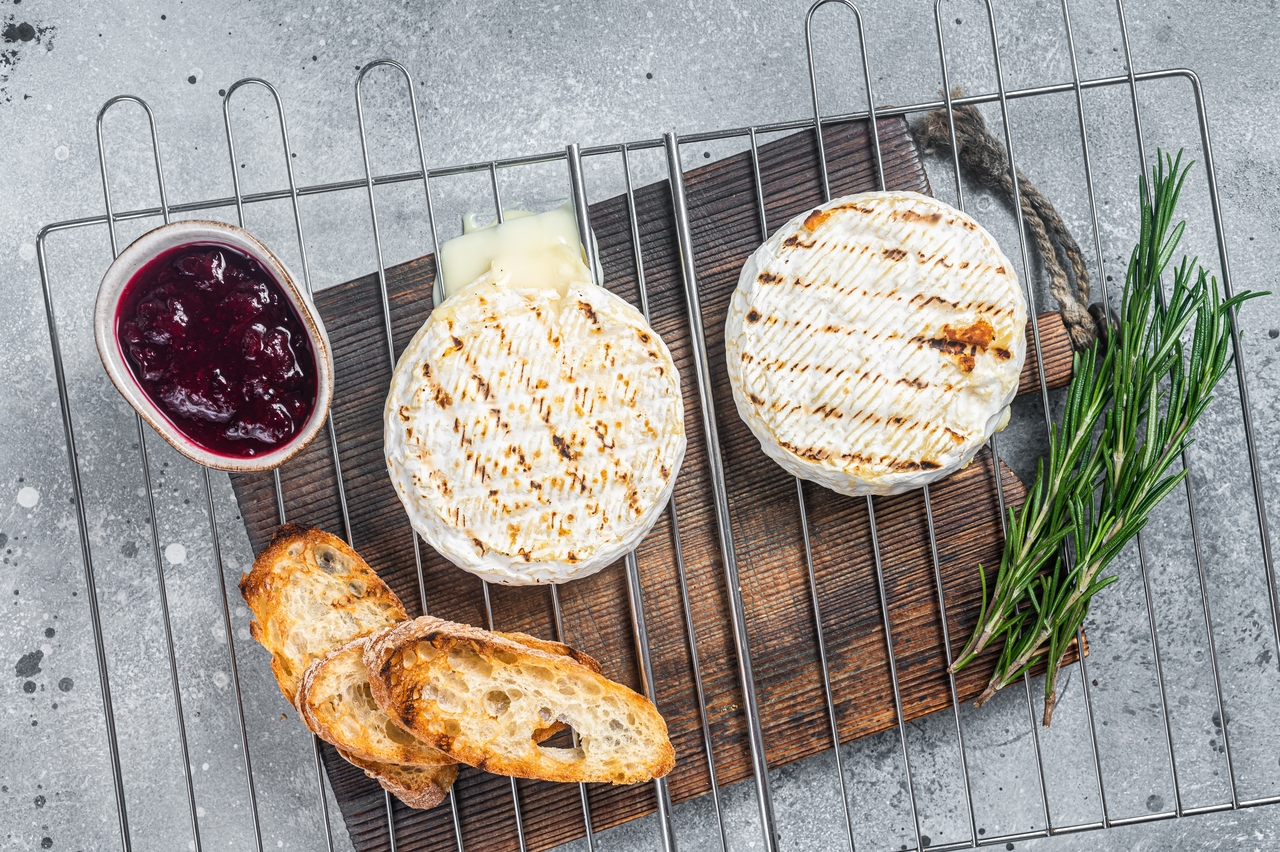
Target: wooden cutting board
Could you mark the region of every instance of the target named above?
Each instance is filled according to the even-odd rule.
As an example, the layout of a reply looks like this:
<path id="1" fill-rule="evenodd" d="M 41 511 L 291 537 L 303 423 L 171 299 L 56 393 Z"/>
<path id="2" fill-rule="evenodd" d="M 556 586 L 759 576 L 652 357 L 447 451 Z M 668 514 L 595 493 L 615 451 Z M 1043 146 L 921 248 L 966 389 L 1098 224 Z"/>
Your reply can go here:
<path id="1" fill-rule="evenodd" d="M 725 373 L 722 334 L 728 301 L 746 256 L 761 242 L 750 160 L 745 152 L 686 173 L 687 193 L 730 507 L 768 759 L 773 768 L 831 748 L 794 480 L 764 455 L 734 409 Z M 391 375 L 376 274 L 319 293 L 315 300 L 330 333 L 337 369 L 333 412 L 354 546 L 418 615 L 423 598 L 433 615 L 484 626 L 482 585 L 421 543 L 422 587 L 419 583 L 410 526 L 384 471 L 381 414 Z M 669 187 L 664 181 L 634 193 L 652 324 L 671 349 L 682 376 L 689 446 L 674 498 L 719 782 L 723 785 L 750 777 L 750 764 L 694 369 Z M 804 496 L 841 740 L 888 730 L 895 719 L 866 503 L 805 484 Z M 933 559 L 928 543 L 923 496 L 919 492 L 875 501 L 874 506 L 905 716 L 908 720 L 949 707 Z M 637 552 L 659 704 L 679 760 L 669 779 L 673 801 L 687 800 L 710 789 L 679 584 L 675 532 L 666 513 Z M 932 502 L 950 631 L 957 650 L 976 620 L 979 592 L 978 565 L 998 565 L 1001 537 L 992 459 L 985 449 L 970 467 L 933 487 Z M 592 577 L 560 587 L 567 641 L 599 659 L 608 677 L 640 688 L 621 563 Z M 761 146 L 759 153 L 770 228 L 821 201 L 813 132 L 802 132 Z M 281 470 L 288 519 L 344 534 L 330 444 L 323 436 Z M 456 784 L 465 846 L 476 851 L 518 848 L 509 780 L 466 768 Z M 356 850 L 389 849 L 381 788 L 325 747 L 325 765 Z M 577 786 L 520 781 L 521 814 L 529 848 L 538 851 L 584 833 Z M 637 304 L 637 274 L 625 197 L 590 206 L 607 286 Z M 387 270 L 391 325 L 398 354 L 430 312 L 435 260 L 429 255 Z M 878 188 L 865 121 L 824 130 L 833 195 Z M 496 627 L 554 637 L 553 616 L 548 588 L 492 588 Z M 888 187 L 929 193 L 928 181 L 904 119 L 879 122 Z M 395 830 L 399 850 L 457 848 L 449 807 L 415 811 L 396 803 Z M 231 477 L 254 551 L 264 548 L 278 519 L 271 475 Z M 594 828 L 612 826 L 655 809 L 653 784 L 589 787 Z M 1040 316 L 1046 373 L 1055 388 L 1070 379 L 1070 343 L 1055 313 Z M 989 655 L 964 670 L 957 683 L 963 701 L 980 693 L 994 662 Z M 1011 503 L 1021 502 L 1025 489 L 1009 469 L 1002 467 L 1004 493 Z M 1020 392 L 1036 391 L 1034 354 L 1030 352 Z"/>

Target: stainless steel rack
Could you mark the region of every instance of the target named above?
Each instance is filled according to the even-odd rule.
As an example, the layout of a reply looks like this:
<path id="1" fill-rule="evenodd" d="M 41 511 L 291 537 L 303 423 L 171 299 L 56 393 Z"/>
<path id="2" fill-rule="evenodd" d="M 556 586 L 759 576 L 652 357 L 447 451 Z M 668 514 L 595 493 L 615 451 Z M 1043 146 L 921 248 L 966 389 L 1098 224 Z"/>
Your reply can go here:
<path id="1" fill-rule="evenodd" d="M 110 99 L 98 114 L 97 135 L 105 213 L 52 224 L 40 231 L 37 251 L 72 484 L 103 709 L 121 848 L 134 848 L 91 548 L 90 507 L 87 505 L 76 441 L 68 376 L 61 345 L 57 293 L 47 254 L 56 235 L 78 229 L 106 228 L 113 254 L 118 250 L 117 223 L 157 217 L 165 223 L 177 215 L 233 208 L 240 224 L 247 207 L 273 201 L 289 201 L 304 281 L 311 286 L 300 197 L 366 189 L 383 306 L 388 355 L 395 362 L 377 188 L 421 182 L 434 245 L 438 245 L 435 214 L 432 212 L 432 181 L 455 175 L 487 175 L 497 216 L 501 221 L 503 206 L 499 190 L 498 172 L 532 165 L 565 162 L 579 227 L 585 238 L 590 230 L 583 162 L 590 159 L 620 158 L 630 213 L 641 305 L 647 317 L 644 269 L 632 191 L 631 155 L 642 150 L 661 151 L 668 169 L 690 321 L 696 344 L 695 371 L 710 465 L 715 485 L 717 527 L 731 603 L 731 621 L 743 693 L 743 713 L 749 735 L 755 800 L 765 850 L 779 847 L 714 409 L 711 403 L 712 379 L 702 329 L 699 290 L 681 163 L 681 146 L 731 139 L 736 145 L 745 142 L 752 155 L 762 240 L 767 235 L 758 154 L 757 135 L 869 120 L 879 161 L 878 117 L 912 116 L 936 109 L 946 109 L 949 119 L 958 104 L 997 105 L 1016 193 L 1018 192 L 1017 145 L 1009 125 L 1009 103 L 1024 99 L 1074 95 L 1098 280 L 1108 298 L 1090 141 L 1099 131 L 1086 125 L 1085 91 L 1119 88 L 1129 92 L 1141 170 L 1147 174 L 1147 147 L 1138 95 L 1140 86 L 1166 80 L 1186 82 L 1197 121 L 1218 256 L 1221 285 L 1226 296 L 1233 291 L 1204 97 L 1198 78 L 1189 70 L 1134 71 L 1123 2 L 1116 0 L 1127 74 L 1081 80 L 1068 0 L 1060 0 L 1065 42 L 1070 53 L 1072 80 L 1029 88 L 1007 89 L 991 0 L 986 0 L 996 90 L 968 97 L 952 97 L 943 24 L 945 1 L 937 0 L 934 9 L 944 96 L 901 107 L 876 107 L 860 10 L 849 0 L 818 0 L 804 19 L 813 117 L 766 125 L 678 135 L 588 148 L 570 145 L 567 150 L 431 169 L 424 148 L 414 85 L 409 70 L 393 60 L 374 61 L 360 70 L 355 83 L 364 177 L 300 187 L 294 177 L 289 134 L 281 94 L 266 80 L 246 78 L 228 88 L 222 104 L 235 195 L 204 200 L 170 203 L 154 115 L 146 102 L 132 95 Z M 1042 752 L 1031 682 L 1024 678 L 1028 722 L 1034 743 L 1037 787 L 1043 820 L 1040 827 L 985 836 L 979 829 L 965 748 L 965 727 L 953 677 L 950 686 L 968 826 L 967 838 L 933 844 L 922 834 L 916 787 L 912 776 L 879 546 L 875 544 L 875 509 L 869 498 L 877 578 L 898 724 L 897 736 L 916 848 L 960 849 L 1280 802 L 1280 795 L 1246 798 L 1238 787 L 1227 720 L 1231 698 L 1220 673 L 1211 608 L 1209 571 L 1202 543 L 1196 490 L 1190 477 L 1184 490 L 1199 586 L 1194 593 L 1202 610 L 1230 799 L 1202 806 L 1184 806 L 1146 546 L 1141 538 L 1137 546 L 1165 748 L 1175 806 L 1150 813 L 1115 815 L 1108 803 L 1088 671 L 1095 663 L 1080 660 L 1097 818 L 1067 824 L 1054 824 L 1050 807 L 1049 776 Z M 814 64 L 813 15 L 826 4 L 844 8 L 855 17 L 867 110 L 822 117 Z M 275 100 L 288 187 L 257 193 L 242 193 L 233 127 L 232 100 L 242 88 L 261 87 Z M 159 207 L 117 211 L 114 202 L 103 118 L 117 105 L 132 104 L 144 111 L 150 132 Z M 369 72 L 382 68 L 401 78 L 408 93 L 418 169 L 392 174 L 374 174 L 364 107 Z M 256 847 L 261 852 L 264 841 L 232 629 L 232 616 L 224 578 L 213 487 L 208 470 L 200 469 L 209 539 L 222 596 L 218 599 L 226 637 L 244 778 Z M 1280 611 L 1264 494 L 1239 332 L 1233 321 L 1231 329 L 1239 402 L 1272 628 L 1269 637 L 1280 647 Z M 153 523 L 151 553 L 159 583 L 161 618 L 184 775 L 193 849 L 202 848 L 202 831 L 188 745 L 176 649 L 158 535 Z M 730 848 L 718 785 L 684 564 L 676 552 L 702 726 L 702 739 L 711 769 L 711 794 L 721 848 Z M 639 568 L 633 553 L 625 562 L 635 647 L 646 690 L 654 696 Z M 840 742 L 835 723 L 837 698 L 832 687 L 812 559 L 807 566 L 825 698 L 833 742 Z M 665 849 L 675 848 L 675 829 L 665 782 L 657 781 L 657 843 Z M 1035 344 L 1039 348 L 1039 329 L 1035 326 L 1035 289 L 1019 206 L 1015 205 L 1022 277 L 1029 298 Z M 318 739 L 314 742 L 314 771 L 323 830 L 328 849 L 335 847 Z M 840 747 L 832 750 L 843 805 L 844 841 L 852 851 L 856 832 Z M 144 424 L 135 417 L 139 454 L 149 516 L 155 518 L 156 500 Z M 953 637 L 948 634 L 928 488 L 924 494 L 948 663 Z M 327 428 L 344 522 L 350 538 L 341 462 L 332 422 Z M 590 804 L 584 787 L 580 798 L 588 848 L 595 849 Z M 520 848 L 526 848 L 516 781 L 511 781 Z M 1041 367 L 1041 400 L 1047 429 L 1053 409 Z M 458 848 L 464 848 L 457 795 L 450 795 Z M 956 201 L 966 207 L 958 156 L 953 159 Z M 797 482 L 797 502 L 808 553 L 809 533 L 802 490 Z M 286 519 L 279 473 L 275 476 L 279 521 Z M 815 134 L 823 185 L 827 186 L 821 134 Z M 557 634 L 564 630 L 559 596 L 553 590 Z M 396 848 L 390 796 L 385 800 L 392 849 Z M 429 607 L 425 585 L 419 584 L 423 612 Z M 669 507 L 673 525 L 679 526 L 679 507 Z"/>

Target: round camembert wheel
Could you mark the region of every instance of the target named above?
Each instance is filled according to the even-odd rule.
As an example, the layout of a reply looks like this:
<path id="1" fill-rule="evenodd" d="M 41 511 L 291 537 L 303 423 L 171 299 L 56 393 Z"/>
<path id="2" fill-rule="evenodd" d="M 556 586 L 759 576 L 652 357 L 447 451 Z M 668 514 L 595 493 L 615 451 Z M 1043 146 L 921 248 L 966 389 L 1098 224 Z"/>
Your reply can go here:
<path id="1" fill-rule="evenodd" d="M 789 472 L 846 495 L 887 495 L 921 487 L 963 468 L 993 433 L 1004 427 L 1025 357 L 1026 304 L 1011 265 L 990 235 L 970 217 L 932 198 L 909 192 L 876 192 L 838 198 L 787 223 L 748 259 L 731 300 L 726 327 L 727 368 L 737 409 L 767 454 Z"/>
<path id="2" fill-rule="evenodd" d="M 496 266 L 439 305 L 405 350 L 395 369 L 385 413 L 385 451 L 391 478 L 416 530 L 451 562 L 487 580 L 507 584 L 558 583 L 595 573 L 632 550 L 656 521 L 671 494 L 686 447 L 679 377 L 667 346 L 628 302 L 591 283 L 586 266 L 572 258 L 556 265 L 558 286 L 520 286 Z"/>

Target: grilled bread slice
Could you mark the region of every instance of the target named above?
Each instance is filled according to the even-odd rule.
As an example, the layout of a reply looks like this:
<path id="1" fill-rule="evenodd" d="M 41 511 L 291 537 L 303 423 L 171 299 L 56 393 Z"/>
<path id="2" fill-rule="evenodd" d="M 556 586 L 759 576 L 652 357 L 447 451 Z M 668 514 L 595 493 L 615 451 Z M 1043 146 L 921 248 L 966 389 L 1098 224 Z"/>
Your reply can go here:
<path id="1" fill-rule="evenodd" d="M 484 630 L 431 617 L 423 617 L 381 632 L 369 640 L 365 656 L 374 701 L 414 735 L 464 763 L 496 773 L 561 782 L 635 783 L 667 774 L 674 767 L 674 755 L 664 720 L 649 701 L 571 657 L 551 653 Z M 558 723 L 571 726 L 581 739 L 577 748 L 546 748 L 538 743 Z"/>
<path id="2" fill-rule="evenodd" d="M 412 808 L 429 809 L 441 803 L 457 778 L 458 766 L 453 762 L 443 765 L 416 765 L 389 763 L 367 760 L 339 749 L 339 755 L 365 772 L 367 776 L 377 781 L 381 787 Z"/>
<path id="3" fill-rule="evenodd" d="M 241 577 L 240 591 L 255 619 L 250 625 L 251 635 L 272 654 L 272 669 L 286 698 L 294 704 L 298 685 L 307 668 L 337 646 L 409 618 L 402 604 L 375 572 L 343 540 L 317 529 L 287 523 L 277 529 L 270 545 L 257 557 L 250 572 Z"/>
<path id="4" fill-rule="evenodd" d="M 312 732 L 344 753 L 367 761 L 428 766 L 455 763 L 453 758 L 419 740 L 393 720 L 376 705 L 370 691 L 368 671 L 363 658 L 370 637 L 360 637 L 335 649 L 307 669 L 299 684 L 295 704 L 301 718 Z M 521 633 L 502 633 L 497 635 L 541 651 L 570 658 L 598 673 L 601 667 L 594 659 L 565 645 L 540 639 Z M 565 727 L 561 724 L 550 727 L 544 734 L 549 737 Z"/>
<path id="5" fill-rule="evenodd" d="M 725 329 L 726 365 L 736 408 L 767 454 L 790 473 L 850 496 L 894 494 L 926 485 L 961 469 L 1007 420 L 1025 356 L 1026 302 L 1012 266 L 989 233 L 964 213 L 926 196 L 908 192 L 873 192 L 839 198 L 794 218 L 773 235 L 747 260 L 730 303 Z"/>

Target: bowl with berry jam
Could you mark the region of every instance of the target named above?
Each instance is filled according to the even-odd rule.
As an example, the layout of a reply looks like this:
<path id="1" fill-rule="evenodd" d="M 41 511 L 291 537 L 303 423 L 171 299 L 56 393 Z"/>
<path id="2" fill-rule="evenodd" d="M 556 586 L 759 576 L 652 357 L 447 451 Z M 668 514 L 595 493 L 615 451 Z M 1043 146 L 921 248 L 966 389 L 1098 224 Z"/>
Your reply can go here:
<path id="1" fill-rule="evenodd" d="M 305 448 L 322 426 L 332 398 L 333 368 L 328 338 L 314 305 L 279 258 L 244 229 L 213 221 L 182 221 L 151 230 L 122 251 L 101 281 L 95 312 L 95 337 L 101 359 L 115 387 L 146 421 L 180 452 L 207 467 L 231 471 L 270 470 Z"/>

